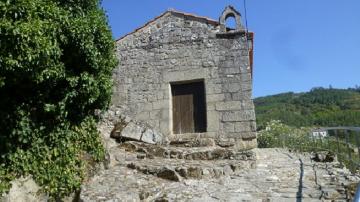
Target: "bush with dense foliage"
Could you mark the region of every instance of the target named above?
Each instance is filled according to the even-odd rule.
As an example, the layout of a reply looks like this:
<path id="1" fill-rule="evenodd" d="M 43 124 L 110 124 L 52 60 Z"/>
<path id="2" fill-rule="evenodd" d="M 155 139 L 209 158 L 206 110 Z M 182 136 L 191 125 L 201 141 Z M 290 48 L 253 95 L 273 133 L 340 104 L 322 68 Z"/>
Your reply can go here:
<path id="1" fill-rule="evenodd" d="M 79 187 L 84 176 L 84 168 L 85 164 L 82 158 L 89 154 L 94 161 L 100 161 L 104 156 L 104 151 L 96 127 L 96 121 L 94 115 L 94 109 L 104 109 L 108 106 L 111 94 L 111 73 L 116 64 L 114 53 L 114 44 L 104 11 L 100 7 L 98 0 L 4 0 L 0 2 L 0 136 L 0 192 L 8 188 L 8 180 L 23 175 L 32 175 L 37 182 L 53 197 L 61 197 L 71 192 Z"/>
<path id="2" fill-rule="evenodd" d="M 272 120 L 265 124 L 266 125 L 265 129 L 258 132 L 258 137 L 257 139 L 258 143 L 258 147 L 262 148 L 283 147 L 290 147 L 294 146 L 291 144 L 294 144 L 298 146 L 305 143 L 303 140 L 308 138 L 310 129 L 308 128 L 298 128 L 292 127 L 282 123 L 280 120 Z"/>
<path id="3" fill-rule="evenodd" d="M 259 129 L 265 128 L 266 123 L 273 119 L 280 120 L 284 123 L 290 126 L 302 127 L 307 126 L 360 126 L 360 87 L 355 88 L 344 89 L 324 88 L 315 88 L 306 93 L 292 93 L 292 92 L 262 97 L 254 99 L 257 121 L 257 125 Z"/>

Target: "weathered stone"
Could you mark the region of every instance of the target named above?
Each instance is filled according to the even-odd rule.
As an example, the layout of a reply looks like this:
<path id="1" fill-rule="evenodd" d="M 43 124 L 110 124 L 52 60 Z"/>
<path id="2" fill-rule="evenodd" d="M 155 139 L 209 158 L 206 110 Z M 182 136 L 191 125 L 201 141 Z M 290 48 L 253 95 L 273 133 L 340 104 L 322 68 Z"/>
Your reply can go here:
<path id="1" fill-rule="evenodd" d="M 159 144 L 166 142 L 167 140 L 162 134 L 151 128 L 145 124 L 139 122 L 131 121 L 133 120 L 128 120 L 129 122 L 123 118 L 119 118 L 121 119 L 115 123 L 113 129 L 111 130 L 110 137 L 118 140 L 123 142 L 124 141 L 134 140 L 152 144 L 161 143 Z M 106 136 L 105 134 L 103 140 L 107 140 Z M 99 128 L 104 126 L 102 126 L 100 124 Z"/>
<path id="2" fill-rule="evenodd" d="M 190 178 L 201 179 L 203 174 L 203 169 L 198 167 L 194 167 L 196 166 L 193 167 L 189 167 L 187 170 L 187 177 Z"/>
<path id="3" fill-rule="evenodd" d="M 241 110 L 241 103 L 238 101 L 230 101 L 228 102 L 220 102 L 216 104 L 216 110 L 223 111 L 237 110 Z"/>
<path id="4" fill-rule="evenodd" d="M 125 142 L 119 145 L 121 146 L 118 146 L 125 149 L 125 151 L 131 152 L 134 152 L 138 150 L 139 147 L 138 146 L 136 143 L 137 142 L 128 141 L 126 142 Z"/>
<path id="5" fill-rule="evenodd" d="M 133 122 L 131 122 L 126 125 L 126 126 L 121 132 L 120 136 L 118 136 L 122 139 L 136 140 L 139 141 L 141 140 L 141 136 L 143 132 L 143 129 L 139 126 Z"/>
<path id="6" fill-rule="evenodd" d="M 162 138 L 163 140 L 162 134 L 159 133 L 151 129 L 147 128 L 142 134 L 140 141 L 153 144 L 158 143 L 162 143 Z"/>
<path id="7" fill-rule="evenodd" d="M 233 171 L 230 165 L 226 165 L 225 167 L 224 165 L 224 175 L 230 175 L 234 172 Z"/>
<path id="8" fill-rule="evenodd" d="M 199 140 L 199 146 L 202 147 L 211 147 L 215 146 L 215 142 L 214 139 L 208 138 L 202 138 L 200 139 Z"/>
<path id="9" fill-rule="evenodd" d="M 335 159 L 336 158 L 334 153 L 326 151 L 320 151 L 313 153 L 312 159 L 315 161 L 320 162 L 333 162 Z"/>
<path id="10" fill-rule="evenodd" d="M 304 201 L 324 201 L 328 200 L 341 201 L 349 201 L 353 195 L 360 178 L 360 176 L 352 174 L 346 169 L 340 168 L 338 162 L 313 162 L 309 153 L 292 153 L 284 149 L 255 149 L 250 151 L 240 152 L 243 156 L 252 156 L 256 152 L 257 160 L 256 166 L 251 166 L 255 161 L 250 158 L 246 160 L 220 160 L 202 161 L 171 159 L 155 157 L 154 159 L 132 159 L 102 172 L 82 187 L 80 197 L 81 201 L 138 201 L 142 200 L 147 201 L 167 200 L 172 201 L 237 201 L 241 200 L 252 201 L 295 201 L 300 199 Z M 158 147 L 158 145 L 151 145 L 145 149 L 149 152 L 151 147 Z M 187 151 L 200 148 L 182 148 Z M 167 150 L 178 150 L 178 146 Z M 125 157 L 134 154 L 126 152 Z M 158 178 L 158 173 L 163 176 Z M 232 152 L 236 157 L 236 151 Z M 145 143 L 136 142 L 140 145 Z"/>
<path id="11" fill-rule="evenodd" d="M 145 154 L 137 154 L 137 158 L 140 159 L 145 159 L 147 155 Z"/>
<path id="12" fill-rule="evenodd" d="M 167 167 L 163 167 L 157 174 L 158 177 L 169 180 L 178 182 L 181 181 L 181 177 L 176 171 L 172 169 Z"/>
<path id="13" fill-rule="evenodd" d="M 247 110 L 243 111 L 229 111 L 224 113 L 223 116 L 223 120 L 226 121 L 231 121 L 235 122 L 237 121 L 242 122 L 250 120 L 255 120 L 255 114 L 253 110 Z M 240 135 L 239 137 L 241 137 Z"/>
<path id="14" fill-rule="evenodd" d="M 116 123 L 115 124 L 113 129 L 110 134 L 110 137 L 113 138 L 117 139 L 121 137 L 121 134 L 123 130 L 127 125 L 128 123 L 124 118 L 120 118 L 118 122 Z"/>
<path id="15" fill-rule="evenodd" d="M 180 140 L 176 140 L 170 141 L 170 144 L 175 146 L 190 147 L 210 147 L 215 146 L 215 142 L 214 139 L 210 138 L 202 138 L 192 139 L 186 138 L 188 139 Z"/>
<path id="16" fill-rule="evenodd" d="M 220 146 L 221 147 L 231 147 L 235 145 L 235 140 L 233 139 L 218 139 L 216 144 Z"/>
<path id="17" fill-rule="evenodd" d="M 21 177 L 11 182 L 11 188 L 8 193 L 2 196 L 2 198 L 0 195 L 0 201 L 3 202 L 33 202 L 39 202 L 44 201 L 44 202 L 48 201 L 48 196 L 40 191 L 40 188 L 31 177 Z"/>

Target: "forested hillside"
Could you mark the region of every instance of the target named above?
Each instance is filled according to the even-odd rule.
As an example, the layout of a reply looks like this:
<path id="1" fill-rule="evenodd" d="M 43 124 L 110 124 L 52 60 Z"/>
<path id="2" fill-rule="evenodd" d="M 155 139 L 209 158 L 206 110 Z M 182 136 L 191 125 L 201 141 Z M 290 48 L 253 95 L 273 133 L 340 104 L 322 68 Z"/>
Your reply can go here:
<path id="1" fill-rule="evenodd" d="M 302 93 L 295 93 L 291 92 L 261 97 L 254 99 L 254 103 L 256 107 L 256 112 L 258 129 L 262 129 L 269 120 L 280 120 L 287 125 L 300 127 L 303 126 L 360 126 L 360 87 L 345 89 L 323 88 L 319 88 L 313 88 L 310 92 Z"/>

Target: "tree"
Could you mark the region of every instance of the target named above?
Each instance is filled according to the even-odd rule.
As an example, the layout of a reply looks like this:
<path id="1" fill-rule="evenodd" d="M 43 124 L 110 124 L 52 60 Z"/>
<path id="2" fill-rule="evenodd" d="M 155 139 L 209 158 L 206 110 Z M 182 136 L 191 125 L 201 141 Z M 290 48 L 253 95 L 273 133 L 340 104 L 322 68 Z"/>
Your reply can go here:
<path id="1" fill-rule="evenodd" d="M 258 129 L 262 129 L 266 126 L 265 124 L 271 120 L 280 120 L 285 124 L 298 127 L 307 126 L 355 126 L 360 124 L 360 119 L 358 118 L 360 114 L 360 105 L 358 100 L 360 99 L 360 93 L 351 89 L 326 89 L 317 87 L 309 92 L 292 94 L 281 94 L 268 96 L 254 99 Z"/>
<path id="2" fill-rule="evenodd" d="M 94 113 L 94 109 L 105 109 L 109 104 L 111 93 L 111 73 L 116 64 L 116 59 L 114 53 L 114 44 L 106 17 L 97 0 L 2 0 L 0 4 L 0 139 L 0 170 L 4 170 L 7 176 L 14 176 L 31 174 L 39 184 L 44 185 L 46 191 L 53 196 L 60 197 L 78 188 L 84 176 L 84 164 L 81 158 L 89 153 L 93 160 L 98 161 L 103 158 L 104 152 L 96 129 Z M 0 193 L 3 181 L 0 175 Z"/>

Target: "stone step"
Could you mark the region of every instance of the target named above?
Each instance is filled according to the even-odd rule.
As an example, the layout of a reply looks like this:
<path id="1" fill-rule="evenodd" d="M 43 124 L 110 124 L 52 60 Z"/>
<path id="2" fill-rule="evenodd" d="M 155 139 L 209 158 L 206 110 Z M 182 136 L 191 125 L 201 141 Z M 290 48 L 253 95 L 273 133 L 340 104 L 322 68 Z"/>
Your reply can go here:
<path id="1" fill-rule="evenodd" d="M 254 160 L 245 161 L 241 160 L 226 160 L 213 162 L 207 161 L 193 161 L 189 160 L 169 159 L 156 158 L 152 159 L 144 159 L 131 162 L 127 164 L 127 168 L 135 169 L 145 174 L 149 174 L 165 179 L 173 181 L 181 181 L 183 178 L 188 179 L 209 179 L 232 175 L 245 170 L 246 169 L 254 168 L 256 164 Z"/>
<path id="2" fill-rule="evenodd" d="M 81 201 L 204 201 L 208 202 L 213 201 L 302 201 L 350 201 L 360 180 L 360 176 L 352 174 L 345 169 L 339 169 L 335 163 L 321 163 L 312 161 L 309 154 L 292 153 L 282 149 L 253 149 L 258 159 L 245 161 L 236 159 L 204 160 L 193 160 L 159 157 L 153 155 L 151 159 L 143 152 L 126 152 L 124 148 L 117 148 L 113 152 L 119 155 L 115 164 L 109 170 L 103 170 L 82 187 L 80 197 Z M 333 181 L 327 175 L 335 175 L 337 179 Z M 145 158 L 136 158 L 140 154 Z"/>
<path id="3" fill-rule="evenodd" d="M 128 152 L 139 153 L 139 158 L 150 158 L 159 157 L 169 159 L 175 159 L 198 160 L 222 160 L 226 159 L 233 160 L 245 160 L 243 161 L 251 160 L 255 160 L 256 156 L 255 152 L 251 151 L 237 151 L 233 149 L 227 148 L 215 147 L 189 147 L 169 146 L 155 145 L 138 142 L 128 141 L 120 144 L 119 148 L 124 148 Z"/>

